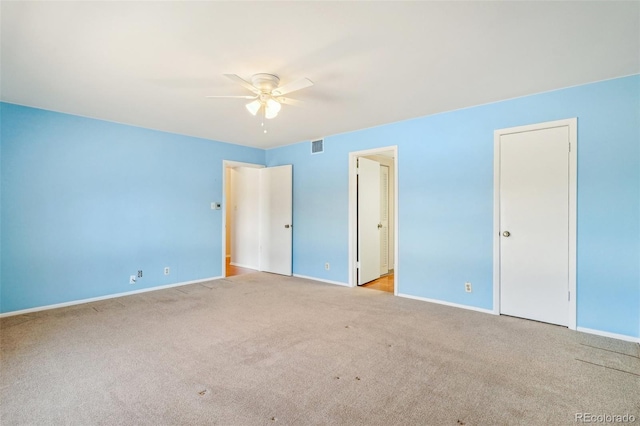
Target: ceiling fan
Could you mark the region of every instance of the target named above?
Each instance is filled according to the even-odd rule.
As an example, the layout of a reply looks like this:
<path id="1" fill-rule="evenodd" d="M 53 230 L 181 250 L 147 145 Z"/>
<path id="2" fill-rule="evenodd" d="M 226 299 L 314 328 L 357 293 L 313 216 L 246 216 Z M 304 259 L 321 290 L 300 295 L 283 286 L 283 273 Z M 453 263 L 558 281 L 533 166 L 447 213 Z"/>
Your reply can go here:
<path id="1" fill-rule="evenodd" d="M 249 99 L 253 100 L 246 105 L 247 110 L 255 117 L 261 110 L 264 118 L 271 119 L 276 117 L 280 110 L 282 104 L 292 105 L 296 105 L 301 102 L 290 98 L 285 98 L 284 95 L 313 85 L 314 83 L 307 78 L 302 78 L 278 87 L 280 80 L 277 75 L 265 73 L 259 73 L 253 75 L 250 82 L 234 74 L 223 74 L 228 78 L 238 83 L 253 93 L 253 95 L 241 96 L 205 96 L 208 98 L 232 98 Z"/>

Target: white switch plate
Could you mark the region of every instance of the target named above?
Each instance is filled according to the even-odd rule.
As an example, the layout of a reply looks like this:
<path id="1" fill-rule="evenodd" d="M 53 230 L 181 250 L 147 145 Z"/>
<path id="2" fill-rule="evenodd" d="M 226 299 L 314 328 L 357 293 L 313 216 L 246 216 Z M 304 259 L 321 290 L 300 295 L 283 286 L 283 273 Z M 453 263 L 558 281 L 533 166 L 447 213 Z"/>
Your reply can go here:
<path id="1" fill-rule="evenodd" d="M 129 283 L 131 284 L 135 284 L 136 282 L 136 275 L 130 275 L 130 279 Z"/>

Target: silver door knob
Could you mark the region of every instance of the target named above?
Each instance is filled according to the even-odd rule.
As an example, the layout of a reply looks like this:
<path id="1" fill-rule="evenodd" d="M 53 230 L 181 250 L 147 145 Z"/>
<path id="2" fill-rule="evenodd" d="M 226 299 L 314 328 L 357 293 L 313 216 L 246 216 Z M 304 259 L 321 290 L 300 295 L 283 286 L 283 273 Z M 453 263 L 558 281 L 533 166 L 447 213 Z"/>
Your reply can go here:
<path id="1" fill-rule="evenodd" d="M 283 226 L 288 229 L 288 228 L 292 227 L 292 225 L 286 224 Z"/>
<path id="2" fill-rule="evenodd" d="M 502 235 L 505 237 L 509 237 L 510 236 L 510 232 L 508 231 L 504 231 Z"/>

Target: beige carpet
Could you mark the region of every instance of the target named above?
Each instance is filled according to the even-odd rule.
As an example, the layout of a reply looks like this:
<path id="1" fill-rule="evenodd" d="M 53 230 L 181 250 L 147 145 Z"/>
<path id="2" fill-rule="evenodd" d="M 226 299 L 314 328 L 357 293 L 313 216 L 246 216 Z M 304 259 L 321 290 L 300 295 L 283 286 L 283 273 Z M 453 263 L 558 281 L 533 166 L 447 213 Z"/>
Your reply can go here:
<path id="1" fill-rule="evenodd" d="M 597 415 L 633 415 L 640 425 L 640 352 L 637 344 L 578 333 L 559 327 L 508 317 L 502 317 L 396 297 L 374 290 L 334 286 L 301 279 L 258 273 L 26 315 L 0 319 L 1 335 L 0 422 L 3 426 L 60 424 L 151 425 L 394 425 L 538 425 L 575 424 L 576 412 Z"/>

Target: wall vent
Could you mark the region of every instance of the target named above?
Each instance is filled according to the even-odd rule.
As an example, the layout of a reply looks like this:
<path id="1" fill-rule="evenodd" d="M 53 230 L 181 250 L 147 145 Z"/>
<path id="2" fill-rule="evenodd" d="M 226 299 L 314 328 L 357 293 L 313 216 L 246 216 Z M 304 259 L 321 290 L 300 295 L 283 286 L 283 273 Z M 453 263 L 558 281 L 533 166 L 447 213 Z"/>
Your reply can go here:
<path id="1" fill-rule="evenodd" d="M 314 154 L 323 153 L 323 139 L 319 139 L 311 142 L 311 153 Z"/>

